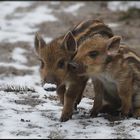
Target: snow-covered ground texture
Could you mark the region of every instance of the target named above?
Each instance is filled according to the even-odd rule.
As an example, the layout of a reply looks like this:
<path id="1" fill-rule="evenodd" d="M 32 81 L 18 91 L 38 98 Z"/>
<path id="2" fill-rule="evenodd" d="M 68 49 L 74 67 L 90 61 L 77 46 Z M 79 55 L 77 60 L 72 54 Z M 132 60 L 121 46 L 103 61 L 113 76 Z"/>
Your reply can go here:
<path id="1" fill-rule="evenodd" d="M 139 1 L 135 1 L 131 2 L 133 1 L 129 2 L 131 1 L 128 2 L 124 1 L 125 2 L 118 1 L 112 2 L 114 1 L 108 3 L 109 10 L 110 9 L 113 11 L 118 11 L 116 10 L 124 11 L 129 10 L 127 9 L 133 7 L 140 8 L 140 2 Z"/>
<path id="2" fill-rule="evenodd" d="M 1 11 L 0 16 L 0 138 L 22 138 L 26 139 L 33 138 L 48 138 L 53 139 L 57 138 L 61 139 L 68 138 L 78 139 L 85 138 L 91 138 L 95 139 L 102 138 L 106 139 L 127 138 L 140 138 L 140 120 L 132 118 L 113 121 L 100 115 L 94 119 L 89 117 L 89 112 L 92 107 L 93 100 L 86 97 L 84 97 L 78 107 L 77 112 L 74 112 L 72 119 L 63 123 L 59 121 L 62 109 L 62 105 L 60 104 L 55 92 L 46 92 L 41 86 L 41 82 L 39 72 L 39 62 L 33 50 L 34 33 L 37 31 L 41 31 L 46 33 L 45 40 L 48 42 L 53 39 L 53 34 L 55 34 L 58 29 L 60 32 L 63 26 L 68 24 L 66 21 L 70 18 L 67 18 L 68 14 L 75 19 L 80 9 L 86 8 L 86 2 L 43 2 L 33 2 L 35 1 L 25 2 L 12 2 L 0 2 L 0 7 Z M 116 28 L 116 23 L 109 25 Z M 47 23 L 48 29 L 43 23 Z M 53 32 L 47 32 L 49 28 Z M 50 24 L 54 28 L 50 28 Z M 43 30 L 39 29 L 43 26 Z M 58 27 L 60 23 L 61 28 Z M 72 22 L 73 20 L 68 20 Z"/>

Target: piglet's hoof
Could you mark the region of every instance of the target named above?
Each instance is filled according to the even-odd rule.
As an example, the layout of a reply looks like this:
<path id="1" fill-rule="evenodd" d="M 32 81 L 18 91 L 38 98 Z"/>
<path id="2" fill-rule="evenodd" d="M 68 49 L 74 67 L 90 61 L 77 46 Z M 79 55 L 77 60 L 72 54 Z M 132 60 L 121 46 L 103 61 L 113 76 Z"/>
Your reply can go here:
<path id="1" fill-rule="evenodd" d="M 60 119 L 61 122 L 65 122 L 72 118 L 72 115 L 70 114 L 63 114 Z"/>

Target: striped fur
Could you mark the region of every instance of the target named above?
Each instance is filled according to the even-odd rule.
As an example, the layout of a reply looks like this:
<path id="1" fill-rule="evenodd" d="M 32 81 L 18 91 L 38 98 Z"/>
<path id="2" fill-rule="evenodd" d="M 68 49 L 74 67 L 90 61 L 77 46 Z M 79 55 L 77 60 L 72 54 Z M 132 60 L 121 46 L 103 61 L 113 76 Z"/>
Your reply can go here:
<path id="1" fill-rule="evenodd" d="M 80 77 L 75 74 L 70 76 L 70 77 L 71 78 L 66 80 L 67 73 L 67 69 L 66 67 L 68 62 L 72 59 L 76 52 L 73 54 L 66 50 L 68 47 L 64 46 L 68 44 L 72 45 L 76 42 L 78 48 L 85 40 L 86 40 L 90 38 L 96 34 L 100 34 L 102 37 L 106 37 L 109 38 L 113 36 L 113 33 L 111 29 L 101 21 L 99 20 L 86 20 L 79 23 L 73 27 L 65 34 L 55 39 L 51 42 L 48 44 L 44 45 L 44 42 L 41 37 L 36 37 L 35 40 L 35 47 L 37 52 L 40 59 L 43 64 L 41 68 L 40 67 L 40 72 L 43 83 L 50 82 L 48 83 L 56 84 L 58 88 L 57 89 L 57 93 L 59 97 L 62 104 L 64 104 L 63 110 L 61 116 L 61 121 L 67 121 L 72 115 L 73 107 L 77 108 L 76 107 L 78 103 L 79 104 L 81 100 L 84 88 L 85 88 L 88 78 L 83 76 L 84 77 Z M 67 43 L 67 35 L 69 35 L 69 32 L 72 36 L 71 40 L 74 40 L 74 43 Z"/>
<path id="2" fill-rule="evenodd" d="M 140 57 L 135 51 L 124 45 L 122 46 L 120 46 L 120 51 L 122 48 L 123 52 L 123 58 L 126 59 L 130 59 L 131 58 L 135 60 L 140 63 Z"/>
<path id="3" fill-rule="evenodd" d="M 73 27 L 72 26 L 68 32 L 72 32 L 73 36 L 77 43 L 77 47 L 78 47 L 86 40 L 93 37 L 94 35 L 99 34 L 103 37 L 105 37 L 109 38 L 113 37 L 114 34 L 111 28 L 109 28 L 106 24 L 105 25 L 103 21 L 95 19 L 88 19 L 90 20 L 85 20 L 79 23 Z M 63 42 L 67 33 L 65 33 L 65 34 L 55 39 L 47 45 L 51 47 L 53 47 L 52 43 L 53 44 L 59 44 L 55 46 L 57 46 L 60 47 L 62 42 Z"/>
<path id="4" fill-rule="evenodd" d="M 93 38 L 86 41 L 79 48 L 77 53 L 74 59 L 77 66 L 76 70 L 74 70 L 81 74 L 79 75 L 98 76 L 102 76 L 112 82 L 116 84 L 118 92 L 118 96 L 120 97 L 122 106 L 121 111 L 123 115 L 127 115 L 131 112 L 134 116 L 139 117 L 140 117 L 140 56 L 134 51 L 127 46 L 125 45 L 120 45 L 120 38 L 119 36 L 115 36 L 109 39 L 105 39 L 99 36 Z M 84 69 L 82 73 L 80 69 Z M 91 56 L 91 51 L 93 54 L 93 56 Z M 94 56 L 94 53 L 98 55 Z M 78 68 L 78 64 L 79 62 L 79 66 Z"/>
<path id="5" fill-rule="evenodd" d="M 113 36 L 113 33 L 111 29 L 101 21 L 99 20 L 88 20 L 84 21 L 79 24 L 75 27 L 71 31 L 74 36 L 76 41 L 77 41 L 78 46 L 80 46 L 83 41 L 85 41 L 85 40 L 90 38 L 96 34 L 99 34 L 103 36 L 107 36 L 109 38 Z"/>

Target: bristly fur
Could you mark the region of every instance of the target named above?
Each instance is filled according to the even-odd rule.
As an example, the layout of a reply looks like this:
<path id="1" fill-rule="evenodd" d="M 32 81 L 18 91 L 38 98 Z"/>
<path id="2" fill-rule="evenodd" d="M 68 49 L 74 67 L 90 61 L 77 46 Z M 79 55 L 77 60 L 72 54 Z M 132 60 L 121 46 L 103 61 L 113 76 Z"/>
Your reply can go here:
<path id="1" fill-rule="evenodd" d="M 68 32 L 52 41 L 44 46 L 44 42 L 41 37 L 39 41 L 36 37 L 35 46 L 36 50 L 41 61 L 40 73 L 43 83 L 49 83 L 56 84 L 58 88 L 57 93 L 60 99 L 60 102 L 64 105 L 61 117 L 61 121 L 66 121 L 71 118 L 73 109 L 74 108 L 76 109 L 77 106 L 80 102 L 82 98 L 83 92 L 87 82 L 88 78 L 84 76 L 83 77 L 79 77 L 79 76 L 75 74 L 71 76 L 70 77 L 69 79 L 65 78 L 67 77 L 67 63 L 73 59 L 73 57 L 77 52 L 78 47 L 86 40 L 90 38 L 96 34 L 100 34 L 102 37 L 109 38 L 113 36 L 113 33 L 111 29 L 101 21 L 99 20 L 86 20 L 79 23 L 68 31 Z M 68 87 L 68 89 L 65 88 Z M 66 84 L 61 84 L 64 83 Z"/>
<path id="2" fill-rule="evenodd" d="M 109 39 L 106 39 L 98 36 L 93 39 L 91 39 L 82 44 L 77 53 L 74 59 L 78 66 L 78 62 L 80 66 L 76 68 L 77 73 L 84 74 L 90 76 L 99 76 L 102 74 L 103 77 L 112 82 L 116 85 L 118 92 L 118 96 L 120 97 L 121 101 L 121 111 L 122 115 L 126 116 L 130 114 L 132 114 L 136 117 L 140 117 L 140 56 L 134 51 L 127 46 L 125 45 L 120 45 L 120 41 L 121 37 L 117 36 L 115 36 Z M 90 56 L 90 52 L 96 52 L 97 56 Z M 84 72 L 80 72 L 83 66 Z M 81 64 L 82 62 L 82 67 L 81 66 L 80 68 Z"/>
<path id="3" fill-rule="evenodd" d="M 103 36 L 103 37 L 106 36 L 109 38 L 113 36 L 114 35 L 111 29 L 112 28 L 110 28 L 101 21 L 99 20 L 87 20 L 85 21 L 84 21 L 79 24 L 75 27 L 71 31 L 75 38 L 77 42 L 78 46 L 84 41 L 87 39 L 91 38 L 92 37 L 96 34 L 99 34 Z"/>

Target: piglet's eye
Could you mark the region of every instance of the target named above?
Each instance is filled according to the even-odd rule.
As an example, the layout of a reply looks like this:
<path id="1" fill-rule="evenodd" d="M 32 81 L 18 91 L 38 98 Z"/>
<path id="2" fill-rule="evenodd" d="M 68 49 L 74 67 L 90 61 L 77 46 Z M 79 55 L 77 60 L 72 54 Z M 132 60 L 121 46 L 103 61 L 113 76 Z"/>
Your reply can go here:
<path id="1" fill-rule="evenodd" d="M 89 51 L 89 56 L 92 58 L 96 58 L 99 54 L 99 52 L 97 51 L 91 51 L 90 53 Z"/>
<path id="2" fill-rule="evenodd" d="M 61 59 L 58 63 L 58 68 L 63 69 L 65 65 L 65 63 L 64 59 Z"/>

